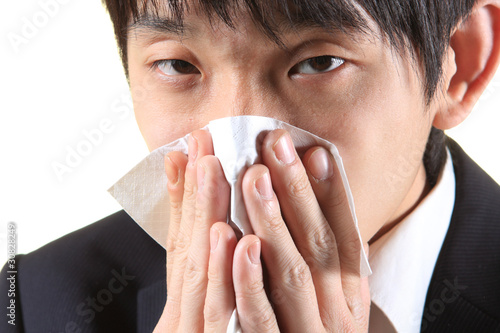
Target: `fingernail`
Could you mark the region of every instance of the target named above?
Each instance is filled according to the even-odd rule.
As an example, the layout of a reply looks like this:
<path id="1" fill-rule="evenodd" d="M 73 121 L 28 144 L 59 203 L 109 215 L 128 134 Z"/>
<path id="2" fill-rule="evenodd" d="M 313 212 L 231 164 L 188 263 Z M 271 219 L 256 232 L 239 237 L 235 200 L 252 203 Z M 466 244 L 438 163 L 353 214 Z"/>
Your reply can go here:
<path id="1" fill-rule="evenodd" d="M 278 160 L 285 164 L 290 164 L 295 161 L 295 149 L 292 140 L 288 134 L 283 134 L 280 138 L 276 143 L 273 148 L 273 149 Z"/>
<path id="2" fill-rule="evenodd" d="M 256 241 L 250 245 L 247 250 L 247 254 L 249 259 L 251 262 L 251 263 L 256 264 L 256 265 L 260 263 L 260 250 L 261 246 L 260 245 L 260 241 Z"/>
<path id="3" fill-rule="evenodd" d="M 217 248 L 220 235 L 220 231 L 217 228 L 213 227 L 212 227 L 210 231 L 210 240 L 211 252 L 214 252 L 216 249 Z"/>
<path id="4" fill-rule="evenodd" d="M 197 167 L 197 178 L 198 192 L 202 192 L 204 186 L 205 180 L 205 170 L 202 164 L 199 163 Z"/>
<path id="5" fill-rule="evenodd" d="M 270 174 L 266 172 L 263 176 L 256 180 L 255 185 L 257 191 L 261 197 L 262 199 L 269 200 L 273 198 L 273 192 L 271 180 L 269 175 Z"/>
<path id="6" fill-rule="evenodd" d="M 189 162 L 193 164 L 196 160 L 198 153 L 198 142 L 196 138 L 192 135 L 189 136 L 188 151 Z"/>
<path id="7" fill-rule="evenodd" d="M 165 168 L 168 181 L 170 184 L 175 185 L 178 183 L 179 173 L 178 167 L 175 164 L 170 158 L 171 157 L 167 156 L 165 158 Z"/>
<path id="8" fill-rule="evenodd" d="M 312 176 L 317 180 L 323 181 L 333 176 L 333 167 L 331 159 L 328 152 L 325 149 L 321 148 L 313 152 L 309 159 L 308 166 L 309 166 L 309 170 Z"/>

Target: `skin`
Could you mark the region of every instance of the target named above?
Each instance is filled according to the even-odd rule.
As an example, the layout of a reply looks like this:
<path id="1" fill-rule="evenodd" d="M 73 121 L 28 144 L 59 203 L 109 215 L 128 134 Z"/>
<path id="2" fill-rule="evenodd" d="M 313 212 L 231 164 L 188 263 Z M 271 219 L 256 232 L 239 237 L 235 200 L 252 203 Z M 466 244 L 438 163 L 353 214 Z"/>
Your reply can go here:
<path id="1" fill-rule="evenodd" d="M 482 62 L 470 63 L 460 49 L 461 65 L 454 60 L 461 41 L 485 35 L 485 29 L 463 29 L 445 59 L 444 83 L 430 105 L 425 106 L 420 67 L 395 52 L 379 35 L 379 29 L 372 23 L 372 34 L 351 36 L 314 29 L 302 30 L 282 36 L 289 53 L 270 42 L 253 24 L 247 14 L 239 12 L 235 31 L 222 24 L 209 25 L 207 19 L 188 12 L 184 21 L 194 28 L 182 36 L 140 28 L 130 31 L 128 45 L 130 83 L 137 121 L 151 151 L 191 132 L 188 155 L 172 152 L 165 160 L 171 206 L 171 214 L 167 250 L 167 305 L 155 331 L 182 332 L 210 331 L 223 332 L 236 305 L 244 332 L 367 331 L 370 301 L 367 279 L 359 277 L 359 246 L 339 175 L 331 156 L 322 147 L 313 147 L 303 156 L 298 156 L 285 131 L 279 130 L 267 134 L 262 146 L 263 163 L 249 168 L 243 180 L 243 195 L 255 235 L 247 235 L 238 241 L 232 229 L 225 223 L 229 200 L 229 188 L 213 150 L 209 133 L 197 130 L 212 120 L 227 116 L 254 115 L 273 117 L 309 131 L 336 144 L 343 159 L 355 201 L 362 239 L 368 244 L 404 218 L 428 192 L 422 156 L 432 124 L 445 129 L 464 119 L 485 87 L 473 82 L 482 74 L 481 82 L 488 82 L 498 65 L 497 34 L 481 45 L 486 51 Z M 340 66 L 309 74 L 311 59 L 326 55 L 343 59 Z M 187 72 L 179 72 L 167 65 L 151 68 L 155 61 L 177 59 L 190 63 Z M 498 18 L 496 4 L 480 15 Z M 485 17 L 479 17 L 476 24 L 484 24 Z M 263 266 L 267 266 L 267 276 L 263 278 Z"/>

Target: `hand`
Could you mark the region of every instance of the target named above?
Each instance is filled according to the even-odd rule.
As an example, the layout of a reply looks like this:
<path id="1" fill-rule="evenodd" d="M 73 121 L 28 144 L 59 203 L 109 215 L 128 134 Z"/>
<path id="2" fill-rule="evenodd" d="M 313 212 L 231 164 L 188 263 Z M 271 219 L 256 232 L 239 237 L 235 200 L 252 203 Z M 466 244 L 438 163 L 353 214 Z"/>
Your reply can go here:
<path id="1" fill-rule="evenodd" d="M 167 304 L 154 332 L 225 332 L 232 311 L 237 304 L 241 324 L 244 332 L 311 331 L 367 331 L 370 298 L 367 279 L 359 278 L 359 241 L 351 219 L 340 178 L 329 154 L 320 147 L 310 149 L 303 158 L 307 167 L 307 173 L 292 146 L 292 154 L 275 154 L 275 142 L 280 136 L 288 137 L 284 131 L 274 131 L 267 136 L 262 148 L 264 165 L 252 166 L 244 176 L 243 192 L 250 219 L 256 235 L 245 236 L 236 246 L 236 239 L 231 227 L 221 221 L 225 221 L 229 199 L 229 189 L 217 159 L 213 155 L 211 139 L 207 132 L 197 130 L 189 142 L 189 163 L 183 154 L 173 152 L 166 161 L 172 213 L 167 246 Z M 266 293 L 260 257 L 261 246 L 263 259 L 268 268 L 270 298 Z M 326 173 L 321 177 L 321 164 Z M 270 187 L 271 181 L 277 193 Z"/>
<path id="2" fill-rule="evenodd" d="M 240 321 L 244 332 L 307 332 L 367 332 L 370 303 L 368 280 L 359 275 L 361 245 L 351 215 L 340 176 L 332 157 L 324 148 L 316 147 L 311 149 L 303 156 L 304 166 L 298 156 L 287 132 L 283 130 L 277 130 L 267 134 L 262 147 L 263 165 L 255 165 L 248 169 L 243 179 L 243 192 L 245 203 L 255 235 L 249 235 L 242 238 L 236 247 L 233 268 L 233 275 L 236 300 Z M 262 264 L 260 260 L 260 248 L 268 275 L 268 284 L 264 283 Z"/>
<path id="3" fill-rule="evenodd" d="M 167 302 L 159 322 L 153 332 L 225 332 L 231 315 L 235 307 L 234 292 L 232 278 L 232 263 L 234 251 L 237 242 L 233 230 L 225 223 L 229 204 L 229 188 L 218 160 L 213 154 L 213 147 L 210 133 L 200 130 L 193 133 L 189 139 L 188 157 L 178 152 L 170 153 L 165 160 L 165 168 L 169 180 L 168 187 L 170 199 L 170 220 L 167 243 Z"/>

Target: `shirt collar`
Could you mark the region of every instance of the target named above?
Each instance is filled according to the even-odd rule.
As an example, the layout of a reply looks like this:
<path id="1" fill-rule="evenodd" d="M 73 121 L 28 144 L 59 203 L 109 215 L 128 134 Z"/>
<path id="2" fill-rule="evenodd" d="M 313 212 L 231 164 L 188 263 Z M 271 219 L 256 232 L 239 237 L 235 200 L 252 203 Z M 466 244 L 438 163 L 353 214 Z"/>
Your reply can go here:
<path id="1" fill-rule="evenodd" d="M 453 210 L 455 198 L 455 177 L 451 157 L 448 150 L 446 163 L 436 185 L 412 213 L 378 240 L 370 246 L 370 255 L 369 260 L 373 273 L 370 277 L 370 289 L 371 299 L 382 313 L 373 310 L 370 314 L 376 316 L 385 315 L 397 332 L 419 332 L 427 291 L 438 256 L 449 226 Z M 374 318 L 373 323 L 380 323 L 379 318 Z M 378 331 L 375 326 L 372 331 Z"/>

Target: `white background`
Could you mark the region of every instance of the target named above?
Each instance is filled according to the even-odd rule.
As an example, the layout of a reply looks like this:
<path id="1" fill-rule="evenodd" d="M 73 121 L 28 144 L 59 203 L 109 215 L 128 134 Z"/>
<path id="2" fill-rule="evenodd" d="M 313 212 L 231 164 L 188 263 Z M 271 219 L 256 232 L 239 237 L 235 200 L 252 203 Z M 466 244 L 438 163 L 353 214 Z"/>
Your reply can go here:
<path id="1" fill-rule="evenodd" d="M 18 224 L 18 253 L 27 253 L 49 242 L 119 210 L 119 206 L 105 190 L 149 153 L 135 123 L 127 85 L 117 50 L 111 23 L 99 0 L 88 1 L 66 0 L 25 0 L 5 2 L 0 13 L 0 252 L 0 263 L 5 261 L 7 223 L 12 220 Z M 448 133 L 493 177 L 500 183 L 500 157 L 498 145 L 500 141 L 500 75 L 497 75 L 473 113 L 466 122 Z M 73 166 L 58 173 L 54 172 L 54 163 L 66 164 L 69 151 L 79 149 L 88 154 L 79 160 L 72 160 Z M 103 121 L 108 124 L 102 138 L 94 134 L 94 144 L 85 147 L 85 134 L 99 128 Z M 26 38 L 16 46 L 12 38 Z M 43 3 L 58 4 L 48 8 Z M 36 29 L 25 28 L 32 23 Z"/>

